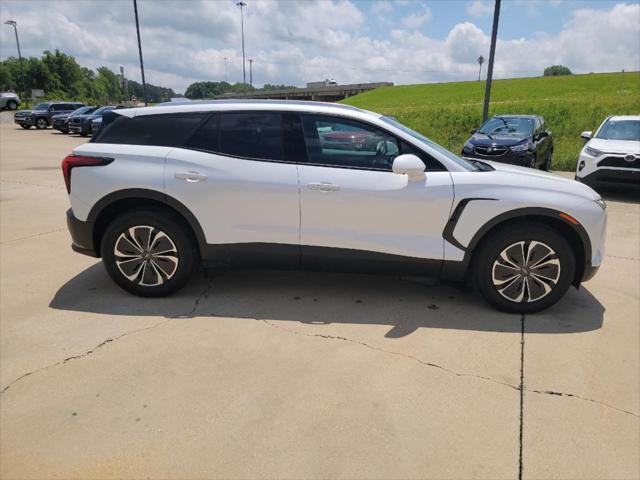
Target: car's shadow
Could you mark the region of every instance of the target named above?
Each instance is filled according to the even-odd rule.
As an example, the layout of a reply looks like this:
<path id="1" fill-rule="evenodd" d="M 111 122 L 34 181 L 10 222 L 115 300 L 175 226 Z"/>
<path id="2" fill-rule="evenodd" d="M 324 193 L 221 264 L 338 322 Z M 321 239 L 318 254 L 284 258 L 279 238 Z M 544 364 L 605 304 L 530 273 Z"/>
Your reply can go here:
<path id="1" fill-rule="evenodd" d="M 385 337 L 402 337 L 422 328 L 453 329 L 499 332 L 521 332 L 520 315 L 501 313 L 489 307 L 470 288 L 431 280 L 384 276 L 254 270 L 220 270 L 199 272 L 183 291 L 170 297 L 153 299 L 136 297 L 122 291 L 113 283 L 99 262 L 77 275 L 59 289 L 50 303 L 50 307 L 63 310 L 114 315 L 157 316 L 184 318 L 217 316 L 259 320 L 266 319 L 315 324 L 354 324 L 387 325 L 391 327 Z M 565 298 L 544 313 L 531 316 L 526 329 L 528 333 L 569 333 L 591 331 L 602 327 L 604 308 L 585 287 L 577 291 L 571 288 Z"/>

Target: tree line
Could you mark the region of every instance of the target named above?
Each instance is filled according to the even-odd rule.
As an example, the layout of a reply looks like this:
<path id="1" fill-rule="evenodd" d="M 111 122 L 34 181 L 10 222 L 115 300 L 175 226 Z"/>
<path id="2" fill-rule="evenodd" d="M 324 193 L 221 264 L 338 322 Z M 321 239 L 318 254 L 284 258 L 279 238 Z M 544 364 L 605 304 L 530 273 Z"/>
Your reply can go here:
<path id="1" fill-rule="evenodd" d="M 46 98 L 53 99 L 81 101 L 88 104 L 110 104 L 129 100 L 134 96 L 139 99 L 143 98 L 142 84 L 132 80 L 127 80 L 125 89 L 123 88 L 120 76 L 106 67 L 100 67 L 95 71 L 79 65 L 73 57 L 55 49 L 54 53 L 46 50 L 40 58 L 35 57 L 23 58 L 24 84 L 22 82 L 19 58 L 12 57 L 0 62 L 0 90 L 4 91 L 9 90 L 20 92 L 25 99 L 29 97 L 32 89 L 43 89 Z M 147 101 L 156 103 L 169 100 L 177 94 L 170 88 L 161 87 L 146 83 Z"/>

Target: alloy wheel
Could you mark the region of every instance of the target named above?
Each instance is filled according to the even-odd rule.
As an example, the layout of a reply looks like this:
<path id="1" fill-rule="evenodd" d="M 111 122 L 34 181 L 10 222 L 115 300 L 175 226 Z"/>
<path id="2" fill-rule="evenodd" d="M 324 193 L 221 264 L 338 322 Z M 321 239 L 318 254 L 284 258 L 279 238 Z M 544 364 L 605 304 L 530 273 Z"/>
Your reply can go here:
<path id="1" fill-rule="evenodd" d="M 492 279 L 493 285 L 501 296 L 512 302 L 521 303 L 534 302 L 545 297 L 553 291 L 560 278 L 561 267 L 558 255 L 549 245 L 539 241 L 530 240 L 516 242 L 503 249 L 493 263 L 492 270 Z"/>
<path id="2" fill-rule="evenodd" d="M 38 119 L 36 123 L 37 128 L 40 129 L 44 129 L 47 127 L 47 123 L 46 120 L 42 119 Z"/>
<path id="3" fill-rule="evenodd" d="M 114 246 L 115 263 L 120 272 L 129 280 L 141 286 L 154 286 L 161 285 L 170 280 L 176 273 L 179 261 L 178 251 L 172 239 L 164 232 L 155 227 L 146 225 L 137 225 L 129 228 L 118 236 Z"/>

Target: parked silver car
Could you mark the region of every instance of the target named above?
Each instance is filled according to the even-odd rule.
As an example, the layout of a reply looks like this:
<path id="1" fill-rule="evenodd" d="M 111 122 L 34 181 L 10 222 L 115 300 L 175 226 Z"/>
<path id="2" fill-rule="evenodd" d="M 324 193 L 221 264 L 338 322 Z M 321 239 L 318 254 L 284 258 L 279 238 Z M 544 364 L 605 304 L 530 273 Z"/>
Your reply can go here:
<path id="1" fill-rule="evenodd" d="M 20 100 L 17 94 L 12 92 L 4 92 L 0 94 L 0 109 L 16 110 L 20 104 Z"/>

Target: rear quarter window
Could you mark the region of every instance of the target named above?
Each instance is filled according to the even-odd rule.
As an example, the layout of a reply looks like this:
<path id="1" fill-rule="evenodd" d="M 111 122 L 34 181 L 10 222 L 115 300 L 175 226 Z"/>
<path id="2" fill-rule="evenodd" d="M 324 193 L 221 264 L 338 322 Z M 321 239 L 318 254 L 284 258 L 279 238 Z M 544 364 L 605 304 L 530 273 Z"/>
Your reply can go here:
<path id="1" fill-rule="evenodd" d="M 127 144 L 136 145 L 170 146 L 175 147 L 180 146 L 185 138 L 203 121 L 205 114 L 171 114 L 138 116 L 131 118 L 112 112 L 107 112 L 103 117 L 103 126 L 94 140 L 95 143 Z"/>

